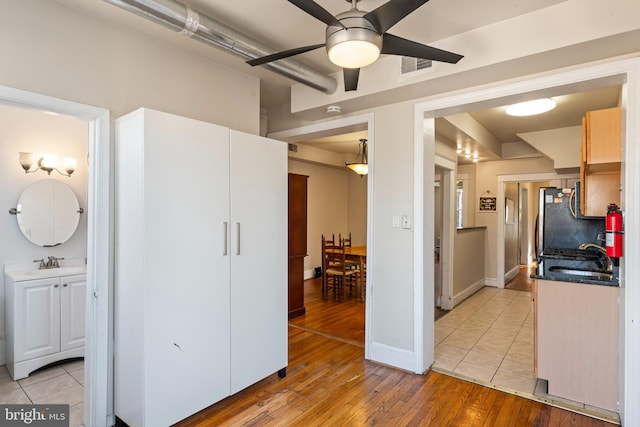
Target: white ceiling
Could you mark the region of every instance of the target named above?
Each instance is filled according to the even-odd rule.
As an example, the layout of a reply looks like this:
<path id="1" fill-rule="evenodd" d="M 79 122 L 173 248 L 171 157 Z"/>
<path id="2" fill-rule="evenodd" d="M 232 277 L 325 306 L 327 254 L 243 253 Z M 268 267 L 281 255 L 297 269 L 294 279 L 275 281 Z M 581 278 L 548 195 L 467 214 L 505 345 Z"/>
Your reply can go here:
<path id="1" fill-rule="evenodd" d="M 183 0 L 182 3 L 224 24 L 263 42 L 277 51 L 324 42 L 325 25 L 285 0 Z M 389 30 L 391 34 L 428 44 L 459 33 L 482 27 L 559 3 L 566 0 L 430 0 Z M 173 31 L 134 15 L 102 0 L 56 0 L 82 11 L 147 34 L 211 59 L 237 70 L 261 77 L 261 106 L 266 107 L 290 103 L 290 86 L 296 82 L 259 67 L 251 67 L 238 57 L 222 49 L 180 35 Z M 328 60 L 324 49 L 319 49 L 295 57 L 298 60 L 328 74 L 340 70 Z M 349 9 L 351 1 L 341 0 L 316 0 L 318 4 L 334 15 Z M 369 11 L 385 3 L 385 0 L 361 0 L 358 4 L 359 9 Z"/>
<path id="2" fill-rule="evenodd" d="M 184 4 L 222 23 L 273 47 L 275 51 L 324 42 L 325 25 L 285 0 L 183 0 Z M 431 0 L 391 28 L 390 33 L 426 44 L 430 44 L 453 35 L 482 27 L 560 3 L 566 0 Z M 130 30 L 141 32 L 239 71 L 257 76 L 261 79 L 261 107 L 266 108 L 290 103 L 290 88 L 295 82 L 265 69 L 246 65 L 243 59 L 222 49 L 179 35 L 175 32 L 117 7 L 102 0 L 56 0 L 78 10 L 118 24 Z M 504 106 L 469 112 L 470 116 L 503 143 L 521 141 L 515 134 L 578 125 L 585 111 L 618 105 L 620 87 L 571 95 L 564 94 L 555 97 L 559 107 L 551 113 L 525 118 L 509 118 L 504 113 Z M 367 138 L 366 131 L 309 141 L 316 147 L 356 154 L 359 139 Z M 294 57 L 298 60 L 327 74 L 338 71 L 329 61 L 323 48 Z M 438 119 L 435 130 L 440 138 L 455 144 L 456 139 L 469 136 L 460 134 L 459 130 Z M 350 0 L 315 0 L 334 15 L 350 8 Z M 385 0 L 363 0 L 358 3 L 358 9 L 369 11 L 385 3 Z M 494 158 L 479 145 L 475 148 L 483 159 Z"/>

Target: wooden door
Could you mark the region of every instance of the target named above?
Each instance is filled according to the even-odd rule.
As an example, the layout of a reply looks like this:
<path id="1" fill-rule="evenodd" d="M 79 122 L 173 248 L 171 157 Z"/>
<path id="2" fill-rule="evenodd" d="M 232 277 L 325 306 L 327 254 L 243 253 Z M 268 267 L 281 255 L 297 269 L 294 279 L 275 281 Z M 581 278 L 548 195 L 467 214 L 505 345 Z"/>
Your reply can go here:
<path id="1" fill-rule="evenodd" d="M 287 144 L 231 130 L 230 140 L 231 162 L 231 222 L 232 226 L 231 251 L 231 391 L 234 393 L 287 366 Z"/>
<path id="2" fill-rule="evenodd" d="M 288 178 L 288 287 L 288 318 L 291 319 L 305 314 L 304 295 L 304 258 L 307 254 L 307 184 L 308 176 L 289 173 Z"/>

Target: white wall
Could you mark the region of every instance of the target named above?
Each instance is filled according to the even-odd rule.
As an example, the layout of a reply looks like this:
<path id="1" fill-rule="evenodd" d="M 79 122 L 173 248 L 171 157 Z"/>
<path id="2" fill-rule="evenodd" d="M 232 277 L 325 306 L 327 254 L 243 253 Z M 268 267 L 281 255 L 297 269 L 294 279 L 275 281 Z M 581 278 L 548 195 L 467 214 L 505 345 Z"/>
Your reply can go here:
<path id="1" fill-rule="evenodd" d="M 18 1 L 2 1 L 0 17 L 0 51 L 2 55 L 2 69 L 0 73 L 0 85 L 21 89 L 109 109 L 114 118 L 143 106 L 218 124 L 249 133 L 258 134 L 260 129 L 259 79 L 221 66 L 148 37 L 75 10 L 51 0 L 22 0 Z"/>
<path id="2" fill-rule="evenodd" d="M 474 196 L 474 202 L 483 193 L 487 190 L 494 194 L 498 195 L 498 176 L 508 174 L 551 173 L 555 173 L 552 162 L 545 158 L 535 158 L 531 159 L 523 159 L 488 162 L 481 162 L 476 164 L 476 193 Z M 497 267 L 497 249 L 498 245 L 497 236 L 497 226 L 504 226 L 504 218 L 498 218 L 497 212 L 476 212 L 476 226 L 487 226 L 487 242 L 485 263 L 486 263 L 485 273 L 487 280 L 497 280 L 498 276 Z"/>
<path id="3" fill-rule="evenodd" d="M 0 105 L 0 184 L 0 205 L 3 209 L 0 218 L 0 233 L 2 240 L 0 247 L 0 262 L 3 266 L 9 263 L 23 263 L 51 256 L 69 258 L 86 258 L 87 226 L 87 214 L 81 214 L 78 229 L 68 242 L 56 247 L 46 248 L 40 247 L 27 240 L 22 234 L 18 226 L 16 216 L 8 214 L 8 209 L 16 206 L 22 191 L 30 184 L 39 180 L 49 178 L 58 180 L 69 186 L 78 198 L 80 207 L 87 209 L 87 182 L 88 124 L 80 119 L 48 114 L 42 112 Z M 54 154 L 60 159 L 64 157 L 74 157 L 77 161 L 77 168 L 71 177 L 64 177 L 54 172 L 49 176 L 43 171 L 25 174 L 18 160 L 18 151 L 25 151 L 37 154 Z M 4 364 L 4 275 L 1 276 L 0 284 L 0 364 Z"/>
<path id="4" fill-rule="evenodd" d="M 484 251 L 486 236 L 486 229 L 482 228 L 472 228 L 466 229 L 456 230 L 454 240 L 454 260 L 453 289 L 454 305 L 458 304 L 471 295 L 484 285 L 485 255 Z M 457 267 L 454 263 L 458 262 Z"/>
<path id="5" fill-rule="evenodd" d="M 347 231 L 351 232 L 352 242 L 352 246 L 365 246 L 367 243 L 367 186 L 368 176 L 359 176 L 351 171 L 348 175 Z"/>
<path id="6" fill-rule="evenodd" d="M 519 214 L 519 198 L 518 183 L 507 183 L 505 186 L 505 199 L 510 199 L 513 203 L 514 212 L 509 215 L 514 220 L 510 223 L 507 223 L 505 218 L 497 218 L 504 228 L 504 249 L 505 273 L 508 273 L 519 267 L 518 246 L 519 240 L 519 224 L 518 220 Z M 506 200 L 497 202 L 506 204 Z"/>
<path id="7" fill-rule="evenodd" d="M 414 311 L 413 274 L 413 229 L 392 228 L 392 216 L 397 215 L 413 215 L 413 103 L 402 103 L 382 107 L 375 110 L 373 157 L 374 164 L 373 183 L 374 192 L 373 196 L 374 204 L 372 216 L 374 233 L 373 242 L 368 243 L 375 255 L 374 265 L 368 265 L 368 274 L 371 270 L 374 279 L 371 306 L 372 318 L 366 320 L 371 328 L 373 345 L 377 349 L 393 348 L 397 354 L 399 350 L 414 351 L 413 330 Z M 425 171 L 431 178 L 433 170 Z"/>

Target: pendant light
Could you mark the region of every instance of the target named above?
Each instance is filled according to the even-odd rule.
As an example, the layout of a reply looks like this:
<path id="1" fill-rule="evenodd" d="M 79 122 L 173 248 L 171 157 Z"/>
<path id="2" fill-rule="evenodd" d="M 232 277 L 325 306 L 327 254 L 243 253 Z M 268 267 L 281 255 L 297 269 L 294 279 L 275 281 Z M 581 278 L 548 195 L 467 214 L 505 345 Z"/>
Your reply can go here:
<path id="1" fill-rule="evenodd" d="M 345 162 L 346 167 L 350 169 L 359 175 L 363 176 L 368 174 L 368 166 L 367 143 L 367 139 L 360 139 L 358 158 L 359 161 L 353 162 Z"/>

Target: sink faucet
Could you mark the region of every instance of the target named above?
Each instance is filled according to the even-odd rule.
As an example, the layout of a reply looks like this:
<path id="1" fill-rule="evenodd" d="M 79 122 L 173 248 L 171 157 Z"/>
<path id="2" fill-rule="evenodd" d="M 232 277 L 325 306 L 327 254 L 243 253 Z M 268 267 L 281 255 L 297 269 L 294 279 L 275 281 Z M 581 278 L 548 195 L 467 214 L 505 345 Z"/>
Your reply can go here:
<path id="1" fill-rule="evenodd" d="M 65 258 L 57 258 L 54 256 L 49 256 L 45 268 L 58 268 L 59 266 L 59 260 L 63 260 Z"/>
<path id="2" fill-rule="evenodd" d="M 605 265 L 602 267 L 604 268 L 608 271 L 612 271 L 612 262 L 609 256 L 607 256 L 607 253 L 605 248 L 601 246 L 594 243 L 586 242 L 588 243 L 583 243 L 579 245 L 578 249 L 585 249 L 592 248 L 596 249 L 604 255 Z"/>
<path id="3" fill-rule="evenodd" d="M 39 262 L 39 269 L 45 269 L 47 268 L 43 258 L 38 260 L 34 260 L 33 262 Z"/>

